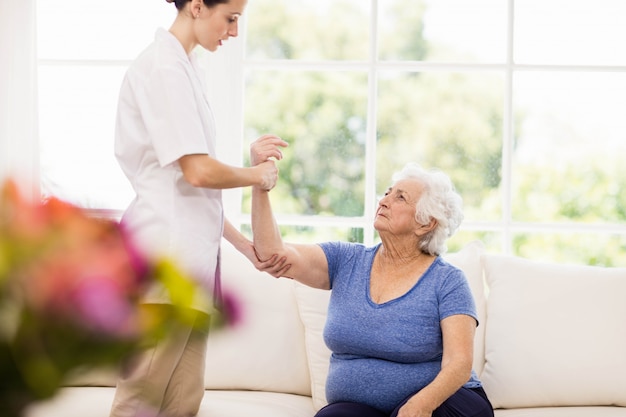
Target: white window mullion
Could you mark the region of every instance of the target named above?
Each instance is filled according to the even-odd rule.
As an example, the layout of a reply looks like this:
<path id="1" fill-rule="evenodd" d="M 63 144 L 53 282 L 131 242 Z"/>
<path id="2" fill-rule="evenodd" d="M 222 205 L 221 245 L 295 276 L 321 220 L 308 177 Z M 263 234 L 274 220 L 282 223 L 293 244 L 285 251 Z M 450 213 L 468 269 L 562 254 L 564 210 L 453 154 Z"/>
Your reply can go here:
<path id="1" fill-rule="evenodd" d="M 514 4 L 515 0 L 508 0 L 507 48 L 505 78 L 503 121 L 502 173 L 501 185 L 502 183 L 502 214 L 503 228 L 502 251 L 507 254 L 512 253 L 512 206 L 512 165 L 514 132 L 513 101 L 514 35 Z"/>
<path id="2" fill-rule="evenodd" d="M 378 94 L 377 96 L 378 72 L 377 59 L 378 41 L 377 33 L 378 23 L 378 0 L 371 0 L 370 38 L 369 57 L 368 84 L 368 99 L 367 118 L 365 160 L 365 172 L 364 223 L 363 227 L 364 235 L 364 243 L 368 245 L 373 244 L 375 236 L 375 230 L 370 226 L 374 218 L 376 207 L 376 164 L 377 110 Z"/>
<path id="3" fill-rule="evenodd" d="M 245 43 L 242 36 L 230 39 L 214 53 L 203 52 L 201 62 L 206 74 L 209 101 L 216 121 L 217 131 L 217 154 L 220 161 L 233 166 L 243 166 L 243 145 L 245 141 L 243 137 L 244 121 L 244 71 L 243 60 Z M 241 222 L 241 206 L 242 192 L 240 188 L 225 190 L 223 194 L 223 200 L 226 216 L 237 228 Z M 246 27 L 241 21 L 240 28 Z"/>

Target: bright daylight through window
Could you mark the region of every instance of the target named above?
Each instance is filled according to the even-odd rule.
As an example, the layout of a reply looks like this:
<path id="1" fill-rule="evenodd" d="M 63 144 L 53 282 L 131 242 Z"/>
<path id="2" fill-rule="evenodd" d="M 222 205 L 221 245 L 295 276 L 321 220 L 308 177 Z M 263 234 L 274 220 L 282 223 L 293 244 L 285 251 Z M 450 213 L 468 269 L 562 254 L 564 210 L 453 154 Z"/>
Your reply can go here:
<path id="1" fill-rule="evenodd" d="M 221 159 L 236 165 L 247 164 L 248 145 L 259 133 L 274 132 L 290 143 L 280 167 L 280 180 L 272 195 L 277 216 L 288 241 L 310 241 L 338 239 L 371 243 L 378 238 L 370 226 L 378 197 L 389 184 L 391 174 L 410 161 L 449 172 L 464 200 L 466 218 L 458 234 L 450 240 L 450 251 L 480 238 L 491 251 L 566 262 L 624 266 L 626 261 L 626 139 L 626 55 L 621 52 L 626 34 L 624 0 L 415 0 L 408 8 L 406 0 L 250 0 L 238 38 L 229 40 L 215 55 L 198 50 L 216 108 Z M 118 214 L 132 198 L 132 191 L 114 160 L 112 146 L 117 94 L 126 65 L 151 41 L 157 26 L 168 27 L 176 10 L 163 0 L 113 0 L 90 4 L 92 20 L 79 17 L 84 3 L 72 0 L 60 4 L 42 0 L 38 2 L 39 113 L 41 189 L 44 194 L 54 194 L 101 213 Z M 226 215 L 248 233 L 250 198 L 248 189 L 224 192 Z"/>

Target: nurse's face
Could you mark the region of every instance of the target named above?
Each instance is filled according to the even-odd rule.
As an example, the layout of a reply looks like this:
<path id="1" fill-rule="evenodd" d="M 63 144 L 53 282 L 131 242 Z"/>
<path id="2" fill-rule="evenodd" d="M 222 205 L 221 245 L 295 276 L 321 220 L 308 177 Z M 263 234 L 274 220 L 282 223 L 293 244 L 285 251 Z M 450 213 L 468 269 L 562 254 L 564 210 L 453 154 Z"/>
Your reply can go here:
<path id="1" fill-rule="evenodd" d="M 238 28 L 239 20 L 247 3 L 247 0 L 231 0 L 227 3 L 219 4 L 209 8 L 202 3 L 198 17 L 194 20 L 196 37 L 199 45 L 212 52 L 216 51 L 221 44 L 230 38 L 238 36 Z"/>

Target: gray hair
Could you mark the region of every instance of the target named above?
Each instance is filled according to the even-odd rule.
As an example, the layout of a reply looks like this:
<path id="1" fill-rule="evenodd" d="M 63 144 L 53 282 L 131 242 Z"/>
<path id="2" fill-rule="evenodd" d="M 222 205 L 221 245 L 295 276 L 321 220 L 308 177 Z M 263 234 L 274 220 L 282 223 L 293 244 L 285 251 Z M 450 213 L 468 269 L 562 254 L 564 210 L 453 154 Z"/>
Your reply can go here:
<path id="1" fill-rule="evenodd" d="M 447 251 L 446 240 L 455 233 L 464 218 L 462 197 L 457 193 L 450 177 L 438 169 L 426 170 L 416 163 L 407 163 L 402 170 L 394 174 L 392 178 L 393 183 L 406 179 L 415 179 L 424 185 L 424 192 L 416 204 L 416 221 L 421 224 L 428 224 L 433 218 L 437 223 L 436 227 L 431 231 L 422 237 L 418 247 L 424 252 L 433 255 L 440 255 Z"/>

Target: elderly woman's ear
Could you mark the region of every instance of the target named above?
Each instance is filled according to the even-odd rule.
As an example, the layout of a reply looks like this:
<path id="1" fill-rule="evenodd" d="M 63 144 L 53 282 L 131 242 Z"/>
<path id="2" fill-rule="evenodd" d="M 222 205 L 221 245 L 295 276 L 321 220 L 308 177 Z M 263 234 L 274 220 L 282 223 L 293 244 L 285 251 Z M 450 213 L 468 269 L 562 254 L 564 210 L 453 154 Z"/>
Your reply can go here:
<path id="1" fill-rule="evenodd" d="M 430 232 L 436 228 L 438 224 L 437 220 L 433 218 L 431 218 L 429 222 L 429 223 L 421 225 L 417 230 L 417 234 L 419 235 L 423 235 Z"/>

